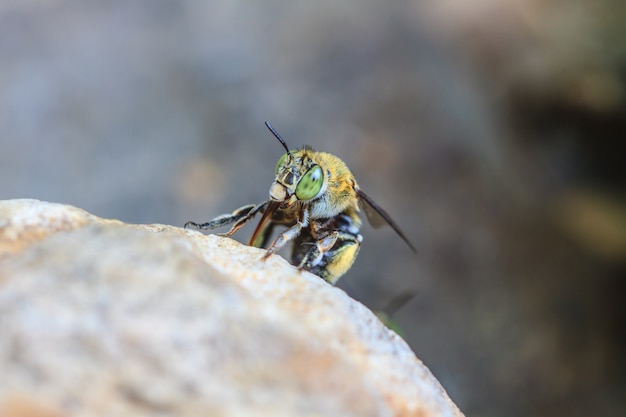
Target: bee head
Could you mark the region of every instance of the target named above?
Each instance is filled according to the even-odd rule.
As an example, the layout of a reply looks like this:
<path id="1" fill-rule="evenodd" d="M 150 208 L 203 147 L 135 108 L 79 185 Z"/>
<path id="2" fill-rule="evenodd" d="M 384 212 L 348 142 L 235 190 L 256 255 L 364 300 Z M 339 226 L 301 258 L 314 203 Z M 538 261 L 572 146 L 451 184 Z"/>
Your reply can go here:
<path id="1" fill-rule="evenodd" d="M 309 146 L 299 150 L 290 151 L 284 140 L 272 126 L 268 122 L 264 122 L 268 128 L 284 147 L 286 151 L 277 163 L 275 172 L 276 176 L 274 181 L 270 189 L 270 199 L 277 201 L 281 201 L 285 203 L 289 206 L 298 201 L 306 201 L 315 199 L 323 194 L 325 187 L 325 178 L 324 171 L 320 165 L 315 162 L 311 155 L 315 153 Z"/>

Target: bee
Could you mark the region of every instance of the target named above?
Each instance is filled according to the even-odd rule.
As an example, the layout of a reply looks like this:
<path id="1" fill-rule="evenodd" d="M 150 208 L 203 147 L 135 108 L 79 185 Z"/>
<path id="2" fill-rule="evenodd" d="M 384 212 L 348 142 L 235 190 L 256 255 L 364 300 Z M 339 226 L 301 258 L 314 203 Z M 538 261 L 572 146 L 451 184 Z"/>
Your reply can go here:
<path id="1" fill-rule="evenodd" d="M 205 223 L 200 224 L 190 221 L 184 224 L 185 228 L 193 227 L 199 230 L 213 229 L 232 224 L 232 228 L 221 236 L 231 236 L 259 213 L 261 218 L 249 241 L 249 245 L 267 249 L 262 259 L 266 259 L 292 241 L 291 263 L 300 269 L 308 271 L 333 284 L 352 267 L 364 238 L 359 234 L 362 224 L 360 213 L 362 208 L 372 226 L 377 227 L 387 224 L 402 238 L 414 253 L 415 248 L 391 217 L 360 189 L 353 175 L 344 162 L 332 154 L 316 151 L 308 145 L 296 150 L 290 150 L 285 141 L 268 121 L 264 123 L 286 151 L 278 161 L 275 170 L 275 178 L 269 190 L 269 199 L 259 204 L 252 204 L 241 207 L 229 214 L 221 215 Z M 276 226 L 285 226 L 285 230 L 267 246 Z"/>

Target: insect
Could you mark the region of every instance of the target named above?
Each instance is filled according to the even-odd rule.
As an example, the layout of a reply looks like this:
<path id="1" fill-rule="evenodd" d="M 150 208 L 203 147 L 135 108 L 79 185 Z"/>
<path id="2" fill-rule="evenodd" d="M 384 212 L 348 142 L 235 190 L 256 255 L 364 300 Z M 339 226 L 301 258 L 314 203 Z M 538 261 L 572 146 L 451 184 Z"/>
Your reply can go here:
<path id="1" fill-rule="evenodd" d="M 359 233 L 362 223 L 359 215 L 362 208 L 372 226 L 378 227 L 388 223 L 415 253 L 415 248 L 389 215 L 359 188 L 353 175 L 343 161 L 331 154 L 316 151 L 308 145 L 296 150 L 290 150 L 285 141 L 268 121 L 264 123 L 286 151 L 276 164 L 275 177 L 269 191 L 269 199 L 259 204 L 252 204 L 241 207 L 229 214 L 221 215 L 205 223 L 200 224 L 190 221 L 185 224 L 184 228 L 193 227 L 202 231 L 232 224 L 232 228 L 221 236 L 231 236 L 258 214 L 262 216 L 249 241 L 249 245 L 268 249 L 262 259 L 266 259 L 293 240 L 291 263 L 300 269 L 309 271 L 333 284 L 352 267 L 363 239 Z M 283 226 L 287 228 L 268 245 L 275 226 Z"/>

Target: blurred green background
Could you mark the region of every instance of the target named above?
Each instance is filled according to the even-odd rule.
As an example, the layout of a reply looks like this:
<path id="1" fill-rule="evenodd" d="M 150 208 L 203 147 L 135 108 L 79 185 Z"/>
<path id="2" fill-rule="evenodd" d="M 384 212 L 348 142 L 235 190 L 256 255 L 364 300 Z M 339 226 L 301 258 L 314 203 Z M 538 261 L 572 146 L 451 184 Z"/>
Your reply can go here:
<path id="1" fill-rule="evenodd" d="M 204 221 L 240 206 L 266 200 L 275 165 L 283 150 L 262 124 L 269 119 L 292 147 L 308 144 L 341 157 L 352 170 L 362 188 L 394 217 L 419 249 L 416 257 L 390 229 L 363 228 L 364 244 L 356 264 L 338 285 L 376 311 L 407 290 L 414 297 L 394 315 L 410 344 L 467 416 L 619 416 L 626 410 L 626 297 L 626 33 L 626 4 L 617 0 L 586 1 L 528 0 L 355 1 L 152 1 L 4 0 L 0 5 L 0 199 L 33 198 L 76 205 L 100 216 L 129 222 L 183 225 L 186 220 Z M 246 242 L 249 227 L 235 237 Z"/>

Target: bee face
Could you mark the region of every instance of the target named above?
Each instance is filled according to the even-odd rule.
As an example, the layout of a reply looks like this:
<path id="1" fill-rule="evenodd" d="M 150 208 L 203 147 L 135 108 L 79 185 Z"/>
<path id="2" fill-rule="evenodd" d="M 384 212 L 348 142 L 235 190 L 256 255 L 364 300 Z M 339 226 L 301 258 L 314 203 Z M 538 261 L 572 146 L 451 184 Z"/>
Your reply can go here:
<path id="1" fill-rule="evenodd" d="M 352 266 L 361 245 L 362 237 L 359 233 L 361 225 L 360 209 L 363 208 L 371 224 L 376 227 L 385 224 L 389 224 L 407 244 L 415 251 L 413 246 L 392 219 L 359 188 L 352 174 L 343 161 L 334 155 L 316 151 L 309 147 L 291 151 L 277 132 L 266 121 L 266 125 L 287 151 L 278 161 L 275 171 L 275 178 L 270 188 L 269 200 L 256 205 L 252 204 L 240 208 L 229 214 L 219 216 L 204 224 L 186 222 L 185 227 L 191 226 L 201 229 L 211 229 L 234 223 L 225 236 L 231 236 L 258 213 L 263 215 L 250 240 L 250 245 L 268 248 L 263 259 L 273 254 L 289 242 L 294 242 L 291 260 L 294 265 L 311 272 L 334 284 Z M 270 236 L 276 225 L 288 228 L 268 245 Z"/>
<path id="2" fill-rule="evenodd" d="M 301 150 L 291 151 L 283 155 L 279 160 L 276 167 L 276 177 L 270 189 L 270 198 L 275 201 L 279 201 L 285 203 L 287 207 L 292 205 L 297 201 L 305 202 L 316 199 L 323 195 L 327 188 L 328 176 L 323 167 L 317 162 L 315 157 L 318 153 L 307 148 Z"/>

